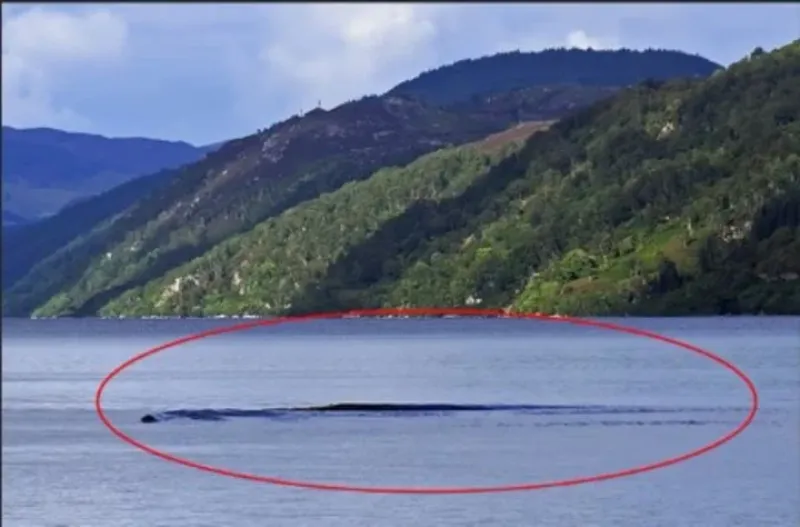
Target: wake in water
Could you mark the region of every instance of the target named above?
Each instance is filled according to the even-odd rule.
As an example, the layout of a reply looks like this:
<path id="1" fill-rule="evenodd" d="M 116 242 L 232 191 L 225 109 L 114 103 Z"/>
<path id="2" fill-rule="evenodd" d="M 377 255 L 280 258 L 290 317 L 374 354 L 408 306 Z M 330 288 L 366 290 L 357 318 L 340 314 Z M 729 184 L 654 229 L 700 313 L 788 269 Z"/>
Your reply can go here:
<path id="1" fill-rule="evenodd" d="M 637 414 L 666 414 L 700 412 L 741 411 L 741 409 L 711 408 L 671 408 L 636 406 L 588 405 L 545 405 L 509 404 L 389 403 L 339 403 L 328 405 L 318 406 L 253 409 L 211 409 L 178 409 L 144 415 L 140 420 L 145 423 L 152 423 L 180 419 L 204 421 L 220 421 L 232 418 L 241 418 L 294 419 L 306 417 L 334 415 L 345 415 L 354 417 L 379 416 L 443 415 L 470 412 L 509 412 L 519 414 L 539 415 L 590 416 Z M 685 419 L 668 421 L 649 421 L 653 424 L 709 424 L 708 420 Z M 582 422 L 574 421 L 568 424 L 580 426 Z M 627 421 L 615 421 L 608 424 L 623 424 Z M 629 421 L 629 424 L 644 424 L 640 421 Z M 541 423 L 551 425 L 556 423 Z"/>

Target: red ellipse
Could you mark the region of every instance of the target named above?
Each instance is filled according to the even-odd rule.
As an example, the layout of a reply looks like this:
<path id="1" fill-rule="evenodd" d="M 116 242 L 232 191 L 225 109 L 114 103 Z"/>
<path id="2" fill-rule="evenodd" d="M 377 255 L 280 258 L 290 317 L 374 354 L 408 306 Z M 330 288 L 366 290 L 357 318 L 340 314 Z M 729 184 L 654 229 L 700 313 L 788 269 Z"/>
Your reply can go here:
<path id="1" fill-rule="evenodd" d="M 100 383 L 95 394 L 95 409 L 102 423 L 115 435 L 125 442 L 147 453 L 168 461 L 207 472 L 239 479 L 284 486 L 321 490 L 384 494 L 470 494 L 500 492 L 542 490 L 548 488 L 575 486 L 636 475 L 673 465 L 697 457 L 721 446 L 740 434 L 752 423 L 758 410 L 759 397 L 755 385 L 745 373 L 732 363 L 713 353 L 688 343 L 641 329 L 581 318 L 474 308 L 376 308 L 283 317 L 248 322 L 209 330 L 174 340 L 136 355 L 114 368 Z M 701 447 L 686 453 L 659 461 L 622 470 L 581 477 L 532 483 L 476 487 L 381 487 L 294 480 L 265 476 L 226 469 L 193 461 L 158 450 L 127 435 L 111 423 L 102 407 L 101 400 L 104 390 L 110 381 L 131 365 L 164 350 L 211 336 L 289 322 L 340 318 L 354 316 L 449 316 L 483 317 L 487 316 L 545 320 L 606 329 L 648 338 L 677 346 L 705 357 L 734 373 L 748 388 L 751 399 L 751 406 L 743 421 L 728 433 Z"/>

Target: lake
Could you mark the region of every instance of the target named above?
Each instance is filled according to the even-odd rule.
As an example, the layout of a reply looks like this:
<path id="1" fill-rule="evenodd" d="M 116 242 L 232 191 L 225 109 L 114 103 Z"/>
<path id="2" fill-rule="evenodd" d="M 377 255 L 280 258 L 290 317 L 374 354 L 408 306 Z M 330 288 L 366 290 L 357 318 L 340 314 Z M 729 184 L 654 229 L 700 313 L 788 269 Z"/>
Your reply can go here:
<path id="1" fill-rule="evenodd" d="M 367 486 L 486 486 L 554 480 L 621 470 L 694 450 L 734 429 L 747 414 L 750 399 L 746 386 L 733 373 L 690 351 L 634 336 L 555 322 L 489 319 L 350 320 L 293 323 L 216 336 L 166 350 L 132 366 L 109 384 L 102 401 L 111 421 L 127 434 L 167 453 L 223 468 L 274 477 Z M 12 527 L 233 526 L 381 526 L 668 527 L 797 526 L 800 518 L 800 317 L 728 317 L 724 318 L 608 319 L 690 342 L 732 361 L 749 375 L 759 389 L 760 409 L 752 425 L 730 442 L 702 456 L 669 467 L 623 479 L 541 491 L 467 495 L 389 495 L 297 489 L 234 479 L 167 462 L 123 442 L 102 425 L 94 410 L 94 391 L 107 373 L 130 356 L 184 335 L 235 322 L 214 320 L 3 320 L 2 353 L 2 475 L 3 525 Z M 142 415 L 188 409 L 224 410 L 299 407 L 343 402 L 532 405 L 528 411 L 305 414 L 227 418 L 215 421 L 179 419 L 142 424 Z"/>

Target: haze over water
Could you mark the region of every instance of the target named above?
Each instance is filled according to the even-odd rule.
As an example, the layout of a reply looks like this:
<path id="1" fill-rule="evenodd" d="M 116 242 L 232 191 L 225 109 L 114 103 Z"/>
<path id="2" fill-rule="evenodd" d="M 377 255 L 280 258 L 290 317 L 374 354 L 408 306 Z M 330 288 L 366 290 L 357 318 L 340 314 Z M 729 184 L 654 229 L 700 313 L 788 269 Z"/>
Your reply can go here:
<path id="1" fill-rule="evenodd" d="M 114 424 L 132 436 L 166 452 L 213 465 L 263 475 L 359 485 L 402 486 L 479 486 L 543 481 L 614 471 L 684 453 L 726 434 L 745 417 L 750 398 L 745 387 L 731 372 L 685 350 L 627 335 L 546 322 L 511 320 L 347 320 L 298 323 L 218 336 L 165 351 L 131 367 L 109 385 L 103 402 Z M 618 321 L 691 342 L 731 360 L 751 377 L 760 391 L 761 408 L 752 426 L 731 442 L 697 459 L 635 477 L 563 489 L 473 496 L 390 496 L 298 490 L 236 480 L 168 463 L 124 444 L 103 427 L 93 410 L 93 394 L 103 376 L 126 358 L 168 340 L 232 321 L 3 320 L 3 524 L 13 526 L 355 526 L 462 525 L 531 526 L 787 526 L 800 524 L 800 318 L 743 317 L 680 319 L 627 319 Z M 342 402 L 558 405 L 578 407 L 578 411 L 530 412 L 474 412 L 422 415 L 344 415 L 232 418 L 214 422 L 179 419 L 147 425 L 139 421 L 143 414 L 181 409 L 249 409 L 331 404 Z M 602 407 L 598 412 L 580 411 L 586 405 Z"/>

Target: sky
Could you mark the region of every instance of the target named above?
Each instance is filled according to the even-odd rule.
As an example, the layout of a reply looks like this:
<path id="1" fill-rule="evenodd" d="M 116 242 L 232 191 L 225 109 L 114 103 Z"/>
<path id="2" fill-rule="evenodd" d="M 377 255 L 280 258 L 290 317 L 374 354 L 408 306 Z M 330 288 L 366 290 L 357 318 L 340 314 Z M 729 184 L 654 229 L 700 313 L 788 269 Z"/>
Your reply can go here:
<path id="1" fill-rule="evenodd" d="M 664 48 L 696 53 L 726 66 L 759 46 L 771 50 L 800 37 L 800 4 L 622 3 L 618 4 L 464 3 L 240 4 L 109 4 L 15 4 L 2 2 L 2 124 L 21 128 L 48 127 L 120 137 L 134 136 L 186 141 L 200 146 L 245 135 L 318 105 L 326 109 L 367 94 L 381 93 L 423 71 L 459 60 L 512 50 L 535 51 L 550 47 Z"/>

